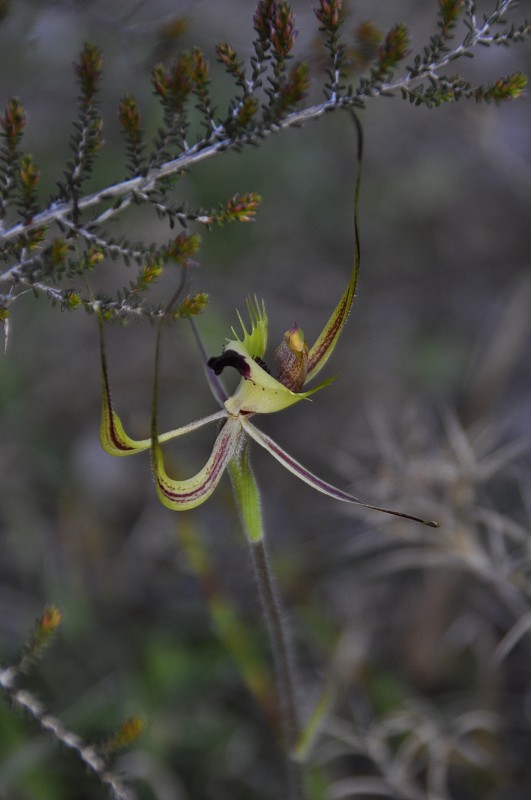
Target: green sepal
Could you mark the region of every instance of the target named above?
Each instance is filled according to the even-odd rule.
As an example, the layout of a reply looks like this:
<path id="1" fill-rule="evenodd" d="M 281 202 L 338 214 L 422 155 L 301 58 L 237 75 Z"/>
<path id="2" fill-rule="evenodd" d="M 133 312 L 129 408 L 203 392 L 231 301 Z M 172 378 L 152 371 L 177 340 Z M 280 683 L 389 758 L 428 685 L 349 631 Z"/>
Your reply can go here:
<path id="1" fill-rule="evenodd" d="M 101 314 L 97 314 L 99 330 L 102 392 L 100 439 L 103 448 L 109 455 L 118 456 L 127 456 L 148 450 L 151 446 L 151 438 L 137 440 L 127 436 L 120 418 L 113 407 L 109 383 Z M 226 417 L 226 412 L 222 410 L 199 420 L 194 421 L 186 425 L 159 435 L 158 442 L 163 443 L 191 432 L 198 428 Z"/>
<path id="2" fill-rule="evenodd" d="M 131 455 L 149 449 L 151 443 L 150 439 L 137 440 L 133 439 L 126 434 L 121 421 L 113 408 L 109 383 L 101 313 L 97 313 L 100 347 L 101 378 L 102 388 L 100 439 L 103 449 L 109 454 L 115 456 L 122 456 Z"/>
<path id="3" fill-rule="evenodd" d="M 173 511 L 184 511 L 197 507 L 208 499 L 218 484 L 228 464 L 234 453 L 243 434 L 239 421 L 229 417 L 226 421 L 218 435 L 206 464 L 201 470 L 189 479 L 179 480 L 171 478 L 166 472 L 162 450 L 155 434 L 152 438 L 152 464 L 157 494 L 162 504 Z"/>

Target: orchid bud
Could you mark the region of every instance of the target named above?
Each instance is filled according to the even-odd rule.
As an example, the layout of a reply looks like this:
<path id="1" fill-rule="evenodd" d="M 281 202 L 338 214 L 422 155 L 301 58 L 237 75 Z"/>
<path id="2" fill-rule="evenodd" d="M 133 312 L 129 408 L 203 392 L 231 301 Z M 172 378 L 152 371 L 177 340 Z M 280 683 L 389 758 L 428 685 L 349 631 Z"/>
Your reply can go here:
<path id="1" fill-rule="evenodd" d="M 308 369 L 308 354 L 309 350 L 305 338 L 304 333 L 300 327 L 296 324 L 284 333 L 283 340 L 273 353 L 278 366 L 278 380 L 285 386 L 292 391 L 299 392 L 302 388 L 306 380 Z"/>

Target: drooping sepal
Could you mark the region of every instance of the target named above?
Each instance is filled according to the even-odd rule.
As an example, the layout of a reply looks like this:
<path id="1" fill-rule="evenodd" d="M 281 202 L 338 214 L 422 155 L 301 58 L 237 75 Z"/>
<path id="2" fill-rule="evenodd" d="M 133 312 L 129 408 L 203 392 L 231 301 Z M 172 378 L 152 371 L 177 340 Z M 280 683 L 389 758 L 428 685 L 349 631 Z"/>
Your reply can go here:
<path id="1" fill-rule="evenodd" d="M 130 437 L 125 431 L 119 415 L 115 411 L 113 407 L 109 383 L 102 321 L 100 314 L 97 315 L 99 328 L 102 395 L 100 433 L 100 440 L 103 448 L 109 455 L 118 456 L 124 456 L 131 455 L 148 450 L 151 446 L 151 438 L 137 440 Z M 191 432 L 198 428 L 226 417 L 226 411 L 222 410 L 213 414 L 162 434 L 158 435 L 158 443 L 163 443 Z"/>
<path id="2" fill-rule="evenodd" d="M 131 455 L 149 449 L 151 443 L 150 439 L 137 440 L 133 439 L 126 434 L 121 420 L 113 408 L 109 383 L 101 314 L 97 313 L 98 326 L 99 330 L 102 397 L 101 409 L 100 440 L 103 449 L 109 454 L 115 456 L 122 456 Z"/>
<path id="3" fill-rule="evenodd" d="M 159 442 L 155 436 L 152 440 L 152 459 L 153 471 L 157 493 L 162 504 L 171 510 L 180 511 L 191 509 L 205 502 L 217 486 L 226 468 L 239 445 L 239 441 L 243 434 L 239 421 L 229 417 L 219 433 L 207 462 L 203 468 L 191 478 L 183 480 L 172 479 L 166 472 L 162 450 Z"/>
<path id="4" fill-rule="evenodd" d="M 300 479 L 318 491 L 335 499 L 339 500 L 395 516 L 415 521 L 430 527 L 439 527 L 436 522 L 423 519 L 417 516 L 367 503 L 352 495 L 328 483 L 315 475 L 306 468 L 280 447 L 277 443 L 247 420 L 241 419 L 242 426 L 248 435 L 266 450 L 286 468 Z"/>

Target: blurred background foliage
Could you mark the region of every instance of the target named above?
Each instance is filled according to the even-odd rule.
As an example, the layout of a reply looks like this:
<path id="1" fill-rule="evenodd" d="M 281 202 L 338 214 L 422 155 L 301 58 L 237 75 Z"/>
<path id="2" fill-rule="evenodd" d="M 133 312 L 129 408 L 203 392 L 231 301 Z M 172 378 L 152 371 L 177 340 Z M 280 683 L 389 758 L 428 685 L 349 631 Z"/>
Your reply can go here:
<path id="1" fill-rule="evenodd" d="M 255 455 L 275 566 L 301 660 L 304 711 L 309 714 L 332 664 L 340 690 L 311 762 L 313 797 L 374 796 L 377 785 L 347 783 L 360 774 L 373 781 L 386 770 L 374 753 L 388 753 L 397 782 L 375 796 L 466 800 L 530 796 L 531 692 L 528 573 L 530 512 L 531 296 L 529 210 L 531 184 L 530 111 L 528 98 L 496 107 L 463 102 L 431 111 L 381 97 L 360 114 L 366 137 L 361 206 L 362 272 L 352 316 L 333 358 L 338 382 L 310 402 L 263 421 L 263 427 L 307 466 L 362 497 L 439 519 L 443 528 L 434 532 L 345 507 L 311 492 L 261 453 Z M 189 524 L 211 556 L 223 596 L 229 597 L 266 671 L 268 657 L 246 551 L 226 480 L 210 502 L 182 518 L 160 507 L 153 490 L 148 459 L 111 459 L 99 446 L 99 382 L 96 322 L 81 311 L 61 313 L 29 293 L 13 306 L 8 352 L 0 358 L 0 649 L 4 664 L 15 658 L 43 605 L 57 603 L 65 619 L 52 650 L 26 680 L 46 707 L 87 740 L 102 741 L 127 715 L 140 714 L 147 724 L 142 739 L 116 762 L 142 798 L 165 800 L 263 800 L 282 797 L 283 775 L 275 734 L 244 685 L 238 666 L 218 636 L 183 539 Z M 336 113 L 237 153 L 226 153 L 198 166 L 179 183 L 184 199 L 202 206 L 217 205 L 236 192 L 257 191 L 264 197 L 254 225 L 224 227 L 204 234 L 192 287 L 210 294 L 210 304 L 198 323 L 210 353 L 217 353 L 249 292 L 266 299 L 272 346 L 296 320 L 312 342 L 343 290 L 353 255 L 354 134 L 348 116 Z M 123 177 L 125 158 L 117 120 L 118 100 L 129 90 L 138 94 L 147 131 L 156 132 L 159 111 L 151 94 L 150 67 L 195 44 L 214 62 L 214 44 L 226 38 L 243 57 L 250 52 L 253 4 L 239 0 L 121 2 L 4 0 L 0 8 L 0 96 L 19 95 L 28 113 L 26 146 L 42 169 L 41 191 L 51 193 L 64 165 L 77 91 L 70 65 L 87 39 L 101 47 L 106 61 L 102 97 L 106 142 L 92 180 L 94 189 Z M 6 800 L 92 800 L 105 792 L 74 759 L 5 705 L 0 706 L 0 797 Z M 116 407 L 139 436 L 148 430 L 155 329 L 145 320 L 108 329 L 109 360 Z M 165 332 L 162 372 L 161 429 L 173 427 L 214 410 L 188 326 L 182 321 Z M 351 10 L 351 27 L 370 18 L 384 30 L 403 20 L 417 48 L 432 33 L 437 3 L 413 0 L 390 4 L 358 0 Z M 531 73 L 529 48 L 518 46 L 482 51 L 464 67 L 479 83 L 522 69 Z M 317 88 L 320 58 L 311 3 L 293 0 L 299 34 L 296 56 L 310 62 Z M 213 438 L 209 429 L 167 448 L 175 470 L 188 474 L 203 464 Z M 168 237 L 161 223 L 136 212 L 125 223 L 146 241 Z M 123 268 L 109 262 L 104 280 L 121 285 L 129 279 Z M 213 78 L 219 104 L 231 95 L 223 74 Z M 519 618 L 525 631 L 512 648 L 504 637 Z M 411 769 L 412 783 L 400 777 L 400 758 Z M 465 720 L 479 712 L 471 740 Z M 419 738 L 406 759 L 412 732 Z"/>

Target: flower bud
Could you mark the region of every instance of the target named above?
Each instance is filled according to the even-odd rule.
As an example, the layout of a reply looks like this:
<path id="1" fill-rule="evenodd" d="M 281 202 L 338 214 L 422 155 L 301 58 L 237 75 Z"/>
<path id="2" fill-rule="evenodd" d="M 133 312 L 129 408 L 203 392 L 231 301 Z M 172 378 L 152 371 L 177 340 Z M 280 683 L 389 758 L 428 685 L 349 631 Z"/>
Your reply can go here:
<path id="1" fill-rule="evenodd" d="M 302 388 L 305 382 L 308 370 L 308 349 L 302 329 L 295 324 L 293 327 L 284 333 L 283 341 L 276 349 L 274 354 L 278 367 L 278 380 L 287 388 L 294 392 L 299 392 Z"/>

